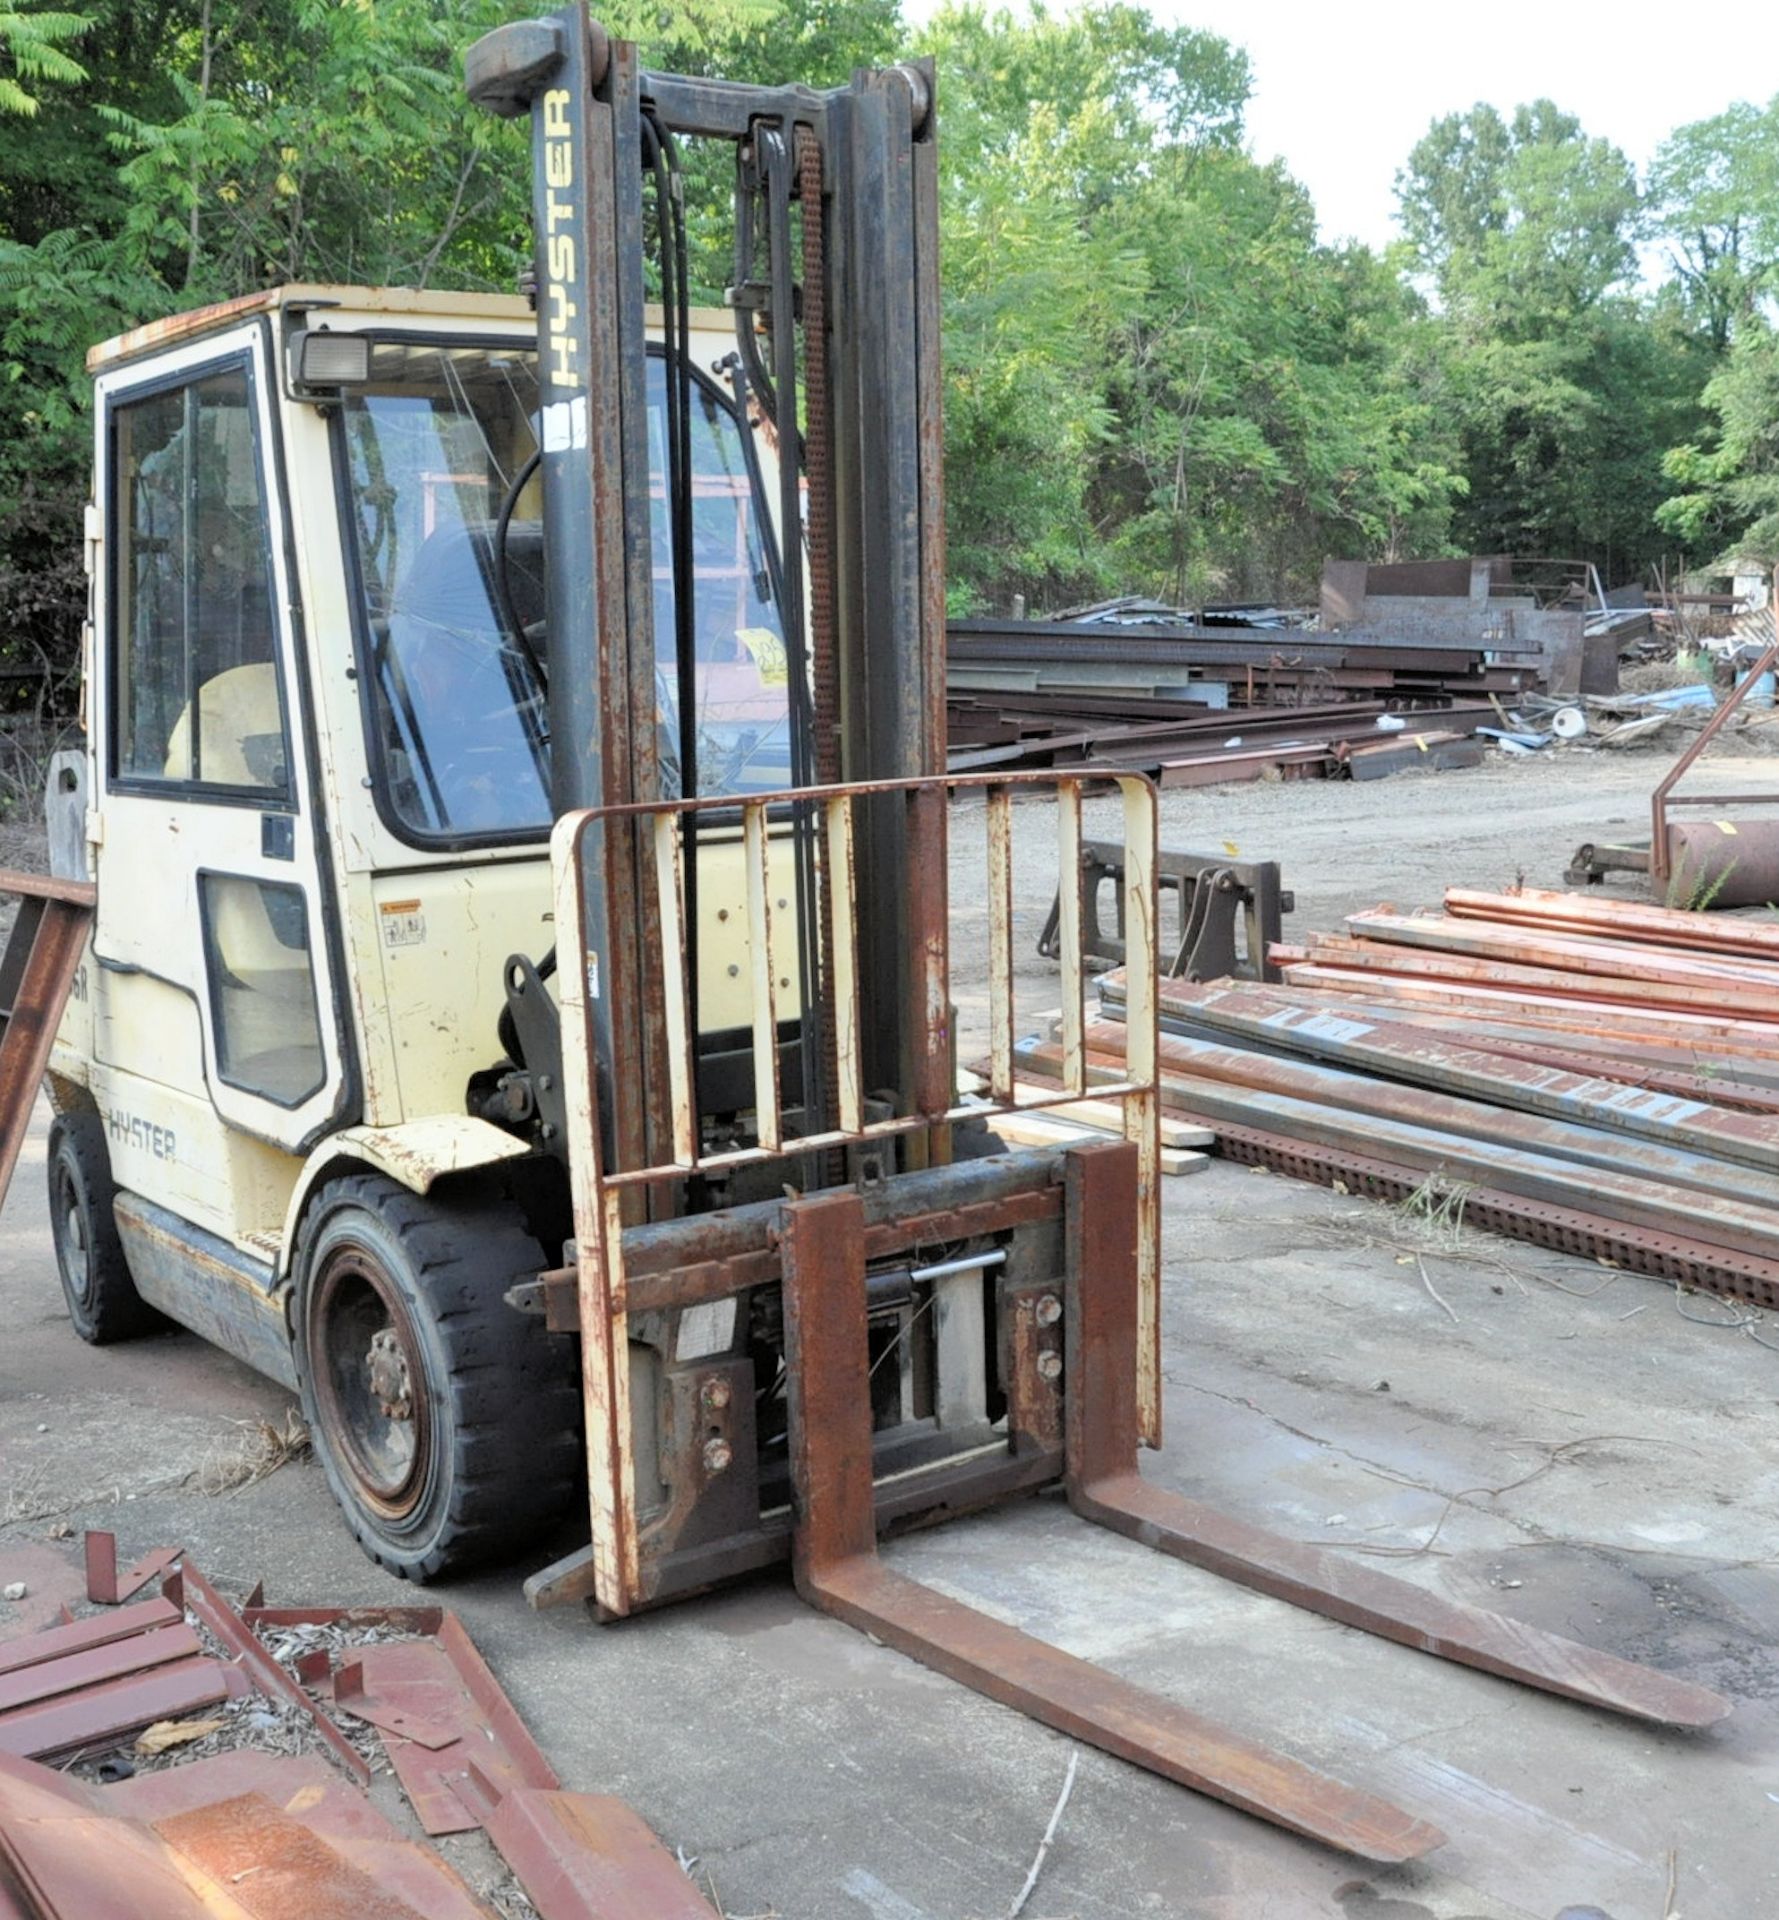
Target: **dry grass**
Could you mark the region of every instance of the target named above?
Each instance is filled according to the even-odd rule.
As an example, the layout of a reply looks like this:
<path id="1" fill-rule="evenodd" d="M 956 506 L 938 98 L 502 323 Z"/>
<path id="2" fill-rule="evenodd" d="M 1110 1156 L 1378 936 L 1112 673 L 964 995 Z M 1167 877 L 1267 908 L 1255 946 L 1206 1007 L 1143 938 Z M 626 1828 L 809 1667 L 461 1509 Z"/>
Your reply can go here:
<path id="1" fill-rule="evenodd" d="M 1715 664 L 1713 657 L 1707 654 L 1679 652 L 1671 659 L 1639 662 L 1621 666 L 1619 687 L 1626 693 L 1654 692 L 1701 684 L 1713 685 Z"/>
<path id="2" fill-rule="evenodd" d="M 1473 1185 L 1436 1171 L 1428 1174 L 1415 1189 L 1394 1207 L 1402 1218 L 1420 1228 L 1436 1243 L 1455 1249 L 1463 1242 L 1465 1210 Z"/>
<path id="3" fill-rule="evenodd" d="M 214 1443 L 188 1481 L 197 1491 L 211 1498 L 233 1493 L 260 1482 L 285 1465 L 307 1456 L 311 1447 L 309 1432 L 294 1406 L 286 1410 L 282 1423 L 263 1419 L 234 1423 L 238 1430 L 235 1438 Z"/>

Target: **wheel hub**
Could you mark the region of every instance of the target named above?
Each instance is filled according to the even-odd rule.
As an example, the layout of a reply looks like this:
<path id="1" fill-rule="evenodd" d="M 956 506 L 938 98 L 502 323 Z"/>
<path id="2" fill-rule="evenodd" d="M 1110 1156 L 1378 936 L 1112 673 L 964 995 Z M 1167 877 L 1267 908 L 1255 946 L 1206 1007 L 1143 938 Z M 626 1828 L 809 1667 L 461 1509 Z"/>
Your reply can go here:
<path id="1" fill-rule="evenodd" d="M 306 1308 L 308 1361 L 316 1402 L 317 1442 L 351 1483 L 355 1499 L 385 1520 L 400 1521 L 423 1497 L 433 1471 L 433 1434 L 424 1371 L 411 1318 L 386 1270 L 369 1248 L 349 1240 L 321 1262 Z"/>
<path id="2" fill-rule="evenodd" d="M 367 1362 L 371 1392 L 385 1418 L 400 1421 L 412 1419 L 412 1388 L 407 1356 L 393 1328 L 385 1327 L 376 1332 L 369 1343 Z"/>

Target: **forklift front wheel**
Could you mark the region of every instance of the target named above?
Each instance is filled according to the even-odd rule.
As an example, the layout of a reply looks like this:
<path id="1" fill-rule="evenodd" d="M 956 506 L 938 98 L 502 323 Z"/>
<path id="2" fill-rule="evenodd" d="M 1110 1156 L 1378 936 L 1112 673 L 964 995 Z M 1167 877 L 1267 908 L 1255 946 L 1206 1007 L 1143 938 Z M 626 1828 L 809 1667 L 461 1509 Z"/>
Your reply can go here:
<path id="1" fill-rule="evenodd" d="M 521 1551 L 551 1527 L 572 1495 L 579 1455 L 573 1345 L 505 1304 L 504 1290 L 545 1263 L 514 1208 L 489 1198 L 452 1202 L 416 1195 L 379 1175 L 351 1175 L 332 1185 L 311 1207 L 299 1235 L 294 1323 L 301 1405 L 330 1488 L 364 1550 L 391 1572 L 419 1581 Z"/>
<path id="2" fill-rule="evenodd" d="M 91 1110 L 73 1109 L 58 1116 L 51 1126 L 47 1156 L 50 1220 L 58 1271 L 74 1331 L 89 1344 L 102 1345 L 150 1332 L 165 1324 L 161 1316 L 138 1296 L 112 1212 L 115 1190 L 102 1123 Z"/>

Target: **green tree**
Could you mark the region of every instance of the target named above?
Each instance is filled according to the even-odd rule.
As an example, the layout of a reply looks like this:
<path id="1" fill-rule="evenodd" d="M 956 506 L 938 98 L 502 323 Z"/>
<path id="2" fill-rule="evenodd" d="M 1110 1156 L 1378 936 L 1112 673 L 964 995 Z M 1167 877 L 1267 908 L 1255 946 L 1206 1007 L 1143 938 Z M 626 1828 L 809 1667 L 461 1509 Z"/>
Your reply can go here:
<path id="1" fill-rule="evenodd" d="M 1485 105 L 1434 122 L 1398 176 L 1399 207 L 1414 263 L 1432 286 L 1440 308 L 1441 385 L 1458 438 L 1467 493 L 1454 518 L 1454 533 L 1470 550 L 1592 558 L 1613 577 L 1637 572 L 1660 543 L 1653 515 L 1663 493 L 1659 451 L 1693 430 L 1709 361 L 1667 303 L 1649 298 L 1632 284 L 1644 216 L 1633 168 L 1618 148 L 1586 134 L 1577 119 L 1543 99 L 1505 116 Z"/>
<path id="2" fill-rule="evenodd" d="M 1704 388 L 1703 399 L 1713 418 L 1704 434 L 1673 447 L 1663 462 L 1666 477 L 1677 489 L 1656 511 L 1658 524 L 1678 539 L 1692 556 L 1711 561 L 1751 560 L 1769 567 L 1779 561 L 1779 335 L 1768 320 L 1753 315 L 1738 327 L 1729 353 Z"/>
<path id="3" fill-rule="evenodd" d="M 1260 167 L 1241 148 L 1249 75 L 1245 57 L 1212 35 L 1161 26 L 1132 5 L 1098 5 L 1060 16 L 1037 6 L 1023 16 L 955 6 L 935 16 L 926 43 L 940 63 L 950 552 L 954 600 L 1004 605 L 1014 592 L 1051 607 L 1104 590 L 1144 589 L 1177 598 L 1308 590 L 1324 553 L 1402 541 L 1439 548 L 1459 480 L 1444 458 L 1449 442 L 1405 368 L 1420 349 L 1420 303 L 1373 254 L 1320 248 L 1308 197 L 1279 167 Z"/>
<path id="4" fill-rule="evenodd" d="M 34 117 L 39 111 L 39 99 L 26 88 L 44 81 L 69 85 L 86 79 L 86 71 L 65 48 L 85 35 L 93 23 L 90 16 L 20 5 L 17 0 L 0 0 L 0 113 Z"/>
<path id="5" fill-rule="evenodd" d="M 1762 295 L 1773 290 L 1779 270 L 1779 98 L 1761 107 L 1739 101 L 1718 116 L 1678 128 L 1659 148 L 1650 171 L 1647 191 L 1657 231 L 1662 237 L 1686 306 L 1704 329 L 1714 352 L 1727 351 L 1735 325 L 1753 315 Z"/>
<path id="6" fill-rule="evenodd" d="M 1412 152 L 1397 180 L 1398 205 L 1406 237 L 1449 309 L 1470 308 L 1514 332 L 1539 332 L 1554 318 L 1567 318 L 1597 304 L 1633 274 L 1641 204 L 1634 169 L 1619 148 L 1585 135 L 1578 120 L 1544 99 L 1516 109 L 1510 121 L 1486 103 L 1436 121 Z"/>

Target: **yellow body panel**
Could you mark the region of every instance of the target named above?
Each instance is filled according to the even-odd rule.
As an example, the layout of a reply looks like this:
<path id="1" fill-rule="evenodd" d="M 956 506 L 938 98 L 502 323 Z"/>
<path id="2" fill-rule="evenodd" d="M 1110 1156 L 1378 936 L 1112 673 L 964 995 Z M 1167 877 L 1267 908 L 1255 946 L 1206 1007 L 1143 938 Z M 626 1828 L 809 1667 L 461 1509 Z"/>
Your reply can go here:
<path id="1" fill-rule="evenodd" d="M 205 740 L 275 733 L 281 700 L 295 761 L 288 867 L 264 865 L 261 810 L 127 788 L 106 779 L 108 556 L 115 532 L 89 512 L 87 562 L 94 581 L 95 625 L 85 641 L 89 708 L 87 855 L 100 894 L 93 940 L 59 1030 L 51 1069 L 64 1084 L 86 1089 L 105 1122 L 119 1185 L 278 1265 L 309 1187 L 342 1163 L 374 1165 L 422 1192 L 433 1178 L 524 1149 L 465 1110 L 468 1079 L 498 1062 L 505 959 L 519 951 L 539 960 L 554 944 L 548 842 L 465 852 L 414 846 L 398 838 L 379 812 L 371 786 L 333 447 L 326 413 L 285 392 L 282 329 L 321 308 L 333 330 L 400 328 L 404 336 L 535 342 L 535 317 L 519 297 L 308 286 L 277 289 L 133 330 L 88 354 L 100 391 L 96 499 L 117 499 L 106 465 L 105 405 L 232 356 L 248 356 L 279 459 L 266 465 L 274 517 L 283 514 L 289 542 L 275 542 L 279 594 L 300 610 L 302 653 L 214 675 L 199 691 Z M 327 1075 L 322 1091 L 285 1109 L 228 1081 L 216 1043 L 200 898 L 200 874 L 247 874 L 305 889 Z M 750 1018 L 747 893 L 739 831 L 710 826 L 698 855 L 700 1015 L 704 1030 L 746 1028 Z M 224 972 L 221 1001 L 249 987 L 273 1014 L 301 988 L 301 973 L 256 900 L 212 886 L 212 940 Z M 781 1018 L 799 1011 L 790 842 L 775 835 L 771 850 L 772 950 Z M 707 367 L 734 345 L 730 314 L 693 313 L 692 358 Z M 168 736 L 169 776 L 188 754 L 189 713 Z M 212 776 L 244 786 L 252 770 L 210 757 Z M 774 501 L 772 449 L 760 444 L 768 502 Z"/>

